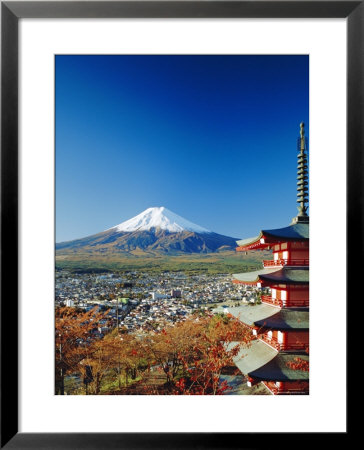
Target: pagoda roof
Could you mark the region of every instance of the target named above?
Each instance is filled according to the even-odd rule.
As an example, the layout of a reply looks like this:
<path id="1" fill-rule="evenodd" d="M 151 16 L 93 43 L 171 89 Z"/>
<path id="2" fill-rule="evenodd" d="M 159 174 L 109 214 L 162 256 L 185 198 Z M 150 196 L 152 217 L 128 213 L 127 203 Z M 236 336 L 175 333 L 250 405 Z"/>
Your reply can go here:
<path id="1" fill-rule="evenodd" d="M 242 347 L 236 357 L 233 358 L 235 364 L 238 368 L 243 374 L 247 374 L 258 369 L 266 364 L 270 361 L 277 356 L 278 352 L 272 347 L 257 339 L 252 341 L 251 345 L 248 347 Z M 227 349 L 230 350 L 236 346 L 239 342 L 232 342 L 228 344 Z"/>
<path id="2" fill-rule="evenodd" d="M 248 373 L 250 377 L 264 381 L 309 381 L 309 372 L 295 369 L 289 367 L 289 363 L 295 363 L 297 358 L 299 358 L 305 361 L 309 361 L 309 357 L 306 353 L 300 352 L 290 353 L 292 352 L 279 352 L 274 358 L 264 365 Z"/>
<path id="3" fill-rule="evenodd" d="M 256 326 L 274 329 L 287 329 L 304 330 L 309 328 L 309 312 L 308 308 L 287 308 L 277 309 L 279 308 L 266 304 L 262 303 L 260 304 L 251 304 L 243 305 L 238 307 L 228 308 L 229 313 L 244 323 L 250 326 Z"/>
<path id="4" fill-rule="evenodd" d="M 270 236 L 274 237 L 279 238 L 298 240 L 304 240 L 309 239 L 309 223 L 295 223 L 297 224 L 290 225 L 282 228 L 269 230 L 262 230 L 262 233 L 266 236 Z"/>
<path id="5" fill-rule="evenodd" d="M 255 283 L 259 281 L 264 281 L 270 284 L 307 284 L 309 281 L 309 268 L 300 268 L 286 267 L 280 268 L 274 267 L 276 268 L 267 268 L 256 271 L 250 272 L 246 272 L 238 274 L 233 274 L 233 277 L 238 281 L 249 284 L 250 283 Z"/>
<path id="6" fill-rule="evenodd" d="M 272 347 L 258 339 L 253 341 L 249 348 L 241 348 L 238 354 L 234 359 L 234 363 L 242 373 L 256 379 L 263 381 L 308 381 L 309 377 L 309 372 L 300 370 L 293 369 L 288 366 L 290 362 L 294 363 L 296 358 L 300 358 L 305 361 L 309 360 L 308 354 L 301 352 L 279 352 Z M 230 343 L 228 349 L 232 348 L 238 343 Z"/>
<path id="7" fill-rule="evenodd" d="M 274 242 L 285 240 L 309 240 L 309 223 L 296 223 L 282 228 L 266 230 L 262 230 L 258 235 L 254 237 L 236 241 L 239 247 L 248 247 L 253 248 L 266 247 L 270 240 L 269 238 L 272 238 Z M 261 244 L 260 240 L 264 237 L 265 238 L 265 242 Z"/>
<path id="8" fill-rule="evenodd" d="M 273 267 L 275 268 L 269 268 L 261 269 L 257 271 L 238 273 L 240 274 L 233 274 L 233 276 L 236 280 L 249 283 L 249 282 L 254 283 L 258 282 L 261 278 L 259 278 L 263 275 L 267 275 L 278 271 L 277 267 Z"/>
<path id="9" fill-rule="evenodd" d="M 260 304 L 248 304 L 236 307 L 228 308 L 229 313 L 238 319 L 242 322 L 250 326 L 254 326 L 256 322 L 277 314 L 278 308 L 267 304 L 262 303 Z"/>
<path id="10" fill-rule="evenodd" d="M 262 235 L 262 231 L 260 234 L 254 237 L 252 237 L 236 241 L 236 243 L 239 245 L 237 246 L 242 246 L 244 247 L 255 243 L 259 241 L 263 234 Z"/>
<path id="11" fill-rule="evenodd" d="M 268 316 L 265 318 L 256 320 L 255 323 L 256 326 L 264 327 L 272 329 L 299 330 L 309 330 L 309 312 L 308 308 L 282 308 L 281 310 L 272 315 Z"/>
<path id="12" fill-rule="evenodd" d="M 296 284 L 305 284 L 309 282 L 309 268 L 301 268 L 283 267 L 277 271 L 264 274 L 261 275 L 261 280 L 265 281 L 277 283 Z"/>

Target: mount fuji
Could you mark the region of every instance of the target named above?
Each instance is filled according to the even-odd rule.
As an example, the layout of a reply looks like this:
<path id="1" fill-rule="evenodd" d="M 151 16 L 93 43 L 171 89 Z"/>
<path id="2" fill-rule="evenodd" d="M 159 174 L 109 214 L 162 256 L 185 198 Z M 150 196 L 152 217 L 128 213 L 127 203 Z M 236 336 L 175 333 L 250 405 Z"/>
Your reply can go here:
<path id="1" fill-rule="evenodd" d="M 144 253 L 155 254 L 169 254 L 173 255 L 187 253 L 205 253 L 218 252 L 226 250 L 234 250 L 236 246 L 236 239 L 216 233 L 193 223 L 176 214 L 164 207 L 151 207 L 132 218 L 102 232 L 84 238 L 56 244 L 57 254 L 91 253 L 96 252 L 105 256 L 109 253 L 125 253 L 139 255 Z"/>
<path id="2" fill-rule="evenodd" d="M 176 232 L 189 231 L 201 233 L 211 233 L 211 231 L 197 225 L 172 212 L 164 207 L 153 207 L 147 209 L 138 215 L 112 228 L 118 231 L 132 232 L 136 231 L 156 229 L 166 230 L 170 232 Z"/>

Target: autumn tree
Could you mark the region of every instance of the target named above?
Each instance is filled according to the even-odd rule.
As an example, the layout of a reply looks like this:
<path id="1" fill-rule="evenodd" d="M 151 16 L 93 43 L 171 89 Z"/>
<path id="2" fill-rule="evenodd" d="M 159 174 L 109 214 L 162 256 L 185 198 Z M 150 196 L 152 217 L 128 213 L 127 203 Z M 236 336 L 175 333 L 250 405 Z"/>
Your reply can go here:
<path id="1" fill-rule="evenodd" d="M 205 395 L 210 394 L 214 395 L 221 394 L 228 388 L 226 384 L 220 382 L 222 369 L 227 366 L 234 365 L 233 359 L 239 352 L 242 346 L 250 346 L 251 330 L 233 318 L 211 316 L 205 315 L 204 317 L 196 316 L 179 323 L 174 326 L 165 327 L 161 332 L 148 335 L 141 344 L 145 352 L 153 356 L 158 369 L 164 372 L 166 377 L 165 393 L 188 395 Z"/>
<path id="2" fill-rule="evenodd" d="M 111 384 L 106 390 L 104 385 L 104 393 L 108 393 L 115 392 L 115 381 L 120 392 L 122 388 L 121 381 L 121 374 L 124 373 L 125 388 L 127 387 L 129 378 L 136 380 L 139 371 L 147 369 L 150 364 L 150 360 L 149 355 L 145 354 L 143 349 L 140 345 L 138 337 L 133 334 L 118 333 L 118 330 L 114 330 L 102 339 L 98 340 L 89 348 L 85 357 L 80 363 L 79 367 L 84 379 L 88 381 L 85 387 L 87 394 L 99 395 L 101 392 L 103 380 L 108 380 Z"/>
<path id="3" fill-rule="evenodd" d="M 202 330 L 194 347 L 192 355 L 188 358 L 183 355 L 179 355 L 182 362 L 186 375 L 178 380 L 174 394 L 191 395 L 221 395 L 229 388 L 226 382 L 221 383 L 221 375 L 223 368 L 234 365 L 234 359 L 243 347 L 248 347 L 252 339 L 251 330 L 235 318 L 210 316 L 200 320 L 202 321 Z"/>
<path id="4" fill-rule="evenodd" d="M 127 386 L 129 378 L 133 380 L 137 379 L 138 371 L 147 367 L 150 365 L 150 355 L 144 352 L 143 348 L 140 344 L 140 339 L 132 333 L 128 334 L 119 334 L 116 341 L 115 368 L 119 378 L 119 388 L 121 387 L 120 382 L 120 375 L 123 370 L 124 373 L 125 387 Z"/>
<path id="5" fill-rule="evenodd" d="M 64 381 L 66 374 L 72 373 L 80 369 L 80 363 L 92 350 L 94 343 L 94 339 L 92 339 L 92 332 L 97 327 L 101 320 L 105 318 L 107 313 L 101 313 L 97 312 L 97 307 L 87 312 L 79 312 L 73 308 L 65 307 L 55 309 L 55 376 L 56 394 L 64 395 Z"/>
<path id="6" fill-rule="evenodd" d="M 143 355 L 149 355 L 153 360 L 152 364 L 158 366 L 160 371 L 165 374 L 167 383 L 171 382 L 182 368 L 182 361 L 181 357 L 189 358 L 201 332 L 201 325 L 193 320 L 177 323 L 174 325 L 167 326 L 158 332 L 151 332 L 140 341 L 139 346 Z"/>
<path id="7" fill-rule="evenodd" d="M 93 342 L 92 346 L 88 346 L 85 350 L 84 357 L 79 365 L 79 369 L 83 377 L 86 391 L 86 394 L 96 395 L 100 394 L 102 383 L 104 379 L 117 364 L 118 345 L 118 336 L 108 335 L 101 339 L 99 339 Z"/>

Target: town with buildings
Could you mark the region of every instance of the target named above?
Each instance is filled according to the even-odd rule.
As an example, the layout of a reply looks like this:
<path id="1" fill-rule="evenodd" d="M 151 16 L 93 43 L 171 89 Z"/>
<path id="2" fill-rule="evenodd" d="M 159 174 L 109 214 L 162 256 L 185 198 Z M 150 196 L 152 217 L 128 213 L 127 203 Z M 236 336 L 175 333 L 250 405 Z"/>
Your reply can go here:
<path id="1" fill-rule="evenodd" d="M 96 307 L 102 311 L 108 311 L 109 320 L 105 320 L 103 326 L 99 328 L 99 334 L 103 335 L 117 326 L 125 331 L 152 330 L 160 330 L 167 324 L 172 324 L 184 320 L 190 315 L 199 311 L 226 312 L 228 307 L 236 307 L 243 304 L 260 302 L 261 289 L 253 286 L 245 286 L 232 283 L 232 276 L 225 274 L 211 275 L 207 274 L 187 275 L 182 272 L 163 272 L 159 274 L 153 274 L 146 272 L 108 273 L 76 273 L 65 270 L 56 270 L 55 307 L 64 306 L 73 307 L 87 311 Z"/>

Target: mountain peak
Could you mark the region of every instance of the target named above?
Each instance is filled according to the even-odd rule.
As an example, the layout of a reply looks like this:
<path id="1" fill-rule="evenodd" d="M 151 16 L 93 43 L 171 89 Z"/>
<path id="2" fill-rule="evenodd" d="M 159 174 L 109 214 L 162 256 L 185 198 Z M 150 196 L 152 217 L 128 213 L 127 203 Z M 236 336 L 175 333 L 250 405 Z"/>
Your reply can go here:
<path id="1" fill-rule="evenodd" d="M 163 206 L 159 207 L 151 207 L 134 217 L 111 228 L 116 231 L 131 232 L 143 230 L 149 230 L 152 228 L 157 228 L 171 232 L 190 231 L 200 233 L 211 233 L 211 231 L 193 223 L 174 213 Z"/>

